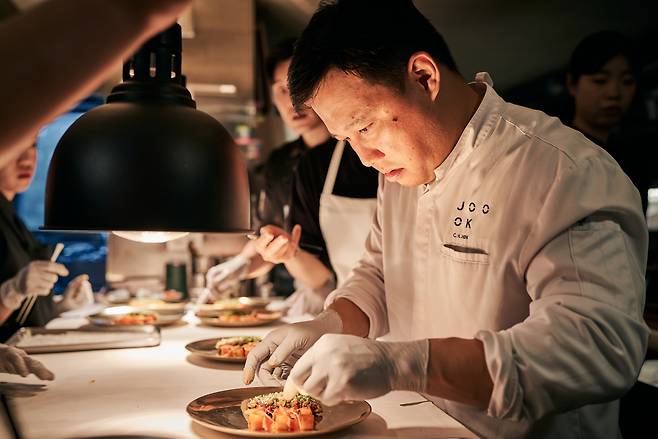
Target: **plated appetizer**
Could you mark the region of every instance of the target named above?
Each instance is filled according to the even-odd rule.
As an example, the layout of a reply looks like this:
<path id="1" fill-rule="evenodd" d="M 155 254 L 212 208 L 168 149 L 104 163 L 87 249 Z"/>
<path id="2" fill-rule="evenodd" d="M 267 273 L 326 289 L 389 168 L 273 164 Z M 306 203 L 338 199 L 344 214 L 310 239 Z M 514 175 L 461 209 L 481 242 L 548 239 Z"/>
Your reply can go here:
<path id="1" fill-rule="evenodd" d="M 322 419 L 323 410 L 320 402 L 310 396 L 298 394 L 290 400 L 284 400 L 282 391 L 260 395 L 244 400 L 241 405 L 243 415 L 247 421 L 249 431 L 255 431 L 276 433 L 283 432 L 297 432 L 312 431 Z"/>
<path id="2" fill-rule="evenodd" d="M 125 314 L 116 316 L 112 318 L 112 324 L 119 325 L 145 325 L 154 324 L 158 319 L 158 314 L 153 312 L 144 312 L 140 311 L 138 312 L 132 312 Z"/>
<path id="3" fill-rule="evenodd" d="M 251 336 L 236 336 L 232 337 L 222 338 L 218 340 L 215 346 L 220 357 L 237 358 L 245 358 L 254 347 L 261 341 L 261 337 Z"/>

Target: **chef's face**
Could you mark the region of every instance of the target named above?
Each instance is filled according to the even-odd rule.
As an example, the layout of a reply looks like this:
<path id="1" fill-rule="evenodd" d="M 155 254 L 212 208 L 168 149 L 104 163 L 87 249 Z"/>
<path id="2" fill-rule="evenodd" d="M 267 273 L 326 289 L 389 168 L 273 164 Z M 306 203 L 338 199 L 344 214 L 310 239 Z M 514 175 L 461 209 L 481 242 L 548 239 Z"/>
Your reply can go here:
<path id="1" fill-rule="evenodd" d="M 432 133 L 436 132 L 436 122 L 432 116 L 432 102 L 439 90 L 427 90 L 411 76 L 406 79 L 404 91 L 399 91 L 390 86 L 377 84 L 334 68 L 327 72 L 314 96 L 308 103 L 320 117 L 335 138 L 348 141 L 365 165 L 374 167 L 390 181 L 406 186 L 416 186 L 435 180 L 434 170 L 443 158 L 438 152 L 436 137 Z"/>
<path id="2" fill-rule="evenodd" d="M 36 164 L 36 146 L 33 144 L 26 149 L 14 160 L 8 163 L 4 168 L 0 169 L 0 190 L 15 193 L 19 193 L 25 191 L 29 187 L 35 172 Z"/>
<path id="3" fill-rule="evenodd" d="M 636 82 L 629 61 L 622 55 L 618 55 L 607 62 L 599 72 L 581 75 L 575 83 L 571 83 L 569 89 L 575 100 L 575 106 L 576 116 L 586 121 L 592 126 L 601 127 L 611 127 L 619 123 L 629 107 L 636 92 Z"/>
<path id="4" fill-rule="evenodd" d="M 273 77 L 273 83 L 271 89 L 273 101 L 285 124 L 297 134 L 300 136 L 313 129 L 321 126 L 322 122 L 314 111 L 309 109 L 299 113 L 295 111 L 288 90 L 287 79 L 288 71 L 291 61 L 290 59 L 277 64 L 274 70 Z"/>

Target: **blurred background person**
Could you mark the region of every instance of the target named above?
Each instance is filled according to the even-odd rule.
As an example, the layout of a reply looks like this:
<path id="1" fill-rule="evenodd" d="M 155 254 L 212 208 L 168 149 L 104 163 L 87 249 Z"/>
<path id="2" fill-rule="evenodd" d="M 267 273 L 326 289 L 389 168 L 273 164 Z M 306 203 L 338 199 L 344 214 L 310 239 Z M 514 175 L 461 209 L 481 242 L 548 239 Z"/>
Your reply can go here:
<path id="1" fill-rule="evenodd" d="M 263 186 L 258 195 L 255 223 L 256 228 L 267 225 L 269 230 L 289 230 L 289 219 L 291 204 L 294 171 L 299 160 L 306 151 L 332 140 L 325 126 L 313 111 L 295 112 L 288 95 L 287 84 L 287 74 L 294 47 L 295 38 L 286 40 L 273 47 L 266 61 L 267 74 L 271 87 L 271 98 L 285 126 L 299 137 L 274 149 L 259 171 L 263 177 Z M 260 245 L 269 234 L 267 233 L 257 242 L 248 242 L 238 255 L 208 270 L 207 277 L 207 284 L 216 299 L 222 297 L 222 292 L 229 289 L 241 279 L 258 277 L 269 273 L 275 284 L 290 284 L 283 292 L 289 294 L 294 290 L 292 277 L 307 279 L 306 272 L 312 277 L 330 278 L 331 272 L 313 256 L 304 250 L 298 257 L 304 261 L 305 270 L 298 264 L 277 264 L 264 259 L 258 251 L 265 249 Z"/>
<path id="2" fill-rule="evenodd" d="M 295 292 L 288 300 L 290 314 L 319 313 L 326 297 L 348 274 L 361 255 L 376 206 L 377 172 L 363 165 L 348 143 L 336 141 L 312 109 L 299 112 L 294 109 L 289 94 L 287 81 L 288 71 L 294 48 L 295 39 L 289 39 L 276 46 L 266 61 L 271 82 L 272 99 L 285 125 L 300 136 L 295 140 L 272 152 L 264 167 L 265 189 L 260 193 L 258 222 L 262 225 L 260 238 L 247 245 L 239 255 L 224 263 L 210 269 L 207 278 L 208 287 L 217 293 L 228 283 L 260 275 L 279 266 L 285 267 L 295 280 Z"/>
<path id="3" fill-rule="evenodd" d="M 566 78 L 568 91 L 573 98 L 574 108 L 572 127 L 580 131 L 592 141 L 607 150 L 616 160 L 638 189 L 641 195 L 644 213 L 647 208 L 648 191 L 655 176 L 655 171 L 650 159 L 653 155 L 654 142 L 642 138 L 642 132 L 625 124 L 625 118 L 636 94 L 639 69 L 638 55 L 630 41 L 625 37 L 617 32 L 605 30 L 591 34 L 582 40 L 575 49 L 571 57 Z"/>
<path id="4" fill-rule="evenodd" d="M 49 261 L 52 250 L 38 243 L 14 211 L 12 201 L 17 193 L 27 190 L 34 176 L 37 152 L 35 143 L 31 143 L 17 158 L 0 169 L 0 341 L 6 340 L 22 326 L 43 326 L 62 312 L 81 307 L 93 303 L 92 287 L 86 274 L 75 277 L 68 285 L 60 301 L 55 301 L 52 289 L 60 276 L 68 276 L 68 271 L 64 265 Z M 29 296 L 37 296 L 36 302 L 22 325 L 18 322 L 21 306 Z"/>

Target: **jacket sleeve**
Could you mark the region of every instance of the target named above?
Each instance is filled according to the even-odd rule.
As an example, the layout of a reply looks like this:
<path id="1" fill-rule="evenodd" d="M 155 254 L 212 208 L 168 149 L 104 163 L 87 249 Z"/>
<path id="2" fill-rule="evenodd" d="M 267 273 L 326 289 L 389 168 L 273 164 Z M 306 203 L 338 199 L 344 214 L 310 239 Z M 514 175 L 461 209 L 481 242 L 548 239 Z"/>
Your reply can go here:
<path id="1" fill-rule="evenodd" d="M 352 302 L 368 316 L 370 324 L 368 338 L 375 338 L 388 333 L 388 319 L 384 286 L 382 248 L 383 195 L 385 182 L 380 175 L 377 196 L 377 209 L 370 232 L 366 241 L 365 252 L 352 274 L 343 285 L 328 296 L 325 304 L 325 308 L 338 299 L 343 298 Z"/>
<path id="2" fill-rule="evenodd" d="M 617 399 L 631 387 L 637 378 L 647 348 L 648 332 L 643 316 L 648 233 L 638 192 L 612 159 L 598 156 L 589 158 L 578 164 L 572 163 L 565 172 L 559 172 L 543 202 L 543 206 L 523 246 L 517 269 L 524 276 L 531 301 L 528 319 L 503 331 L 480 331 L 475 337 L 484 343 L 486 361 L 494 386 L 487 413 L 496 418 L 535 420 L 547 414 Z"/>

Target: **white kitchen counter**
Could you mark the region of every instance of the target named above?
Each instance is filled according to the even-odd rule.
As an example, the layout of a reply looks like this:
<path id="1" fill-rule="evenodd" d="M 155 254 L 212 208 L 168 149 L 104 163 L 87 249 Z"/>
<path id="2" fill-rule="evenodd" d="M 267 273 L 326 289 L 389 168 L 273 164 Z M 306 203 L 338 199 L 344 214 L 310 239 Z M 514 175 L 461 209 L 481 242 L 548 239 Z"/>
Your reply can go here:
<path id="1" fill-rule="evenodd" d="M 189 342 L 206 338 L 234 335 L 265 335 L 273 326 L 254 328 L 218 328 L 197 326 L 195 317 L 188 314 L 186 325 L 162 328 L 162 344 L 156 347 L 34 355 L 56 374 L 54 382 L 41 382 L 34 377 L 24 378 L 14 375 L 0 374 L 0 381 L 22 384 L 16 387 L 35 393 L 31 396 L 15 396 L 10 400 L 24 439 L 41 439 L 76 438 L 106 435 L 145 435 L 161 438 L 210 438 L 231 437 L 195 424 L 188 416 L 185 410 L 188 403 L 200 396 L 217 391 L 241 387 L 242 365 L 214 361 L 192 356 L 183 348 Z M 410 392 L 394 392 L 388 395 L 369 401 L 374 411 L 364 422 L 347 430 L 323 437 L 369 438 L 382 437 L 431 437 L 436 438 L 463 437 L 476 438 L 467 429 L 430 403 L 400 408 L 400 403 L 424 400 L 420 395 Z M 75 320 L 56 319 L 48 327 L 74 327 Z"/>

